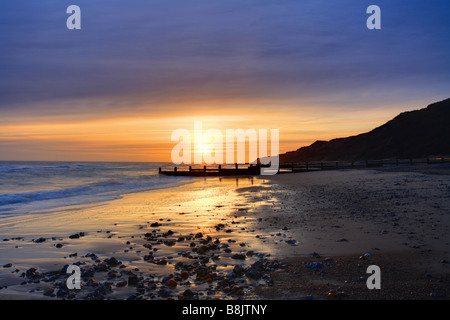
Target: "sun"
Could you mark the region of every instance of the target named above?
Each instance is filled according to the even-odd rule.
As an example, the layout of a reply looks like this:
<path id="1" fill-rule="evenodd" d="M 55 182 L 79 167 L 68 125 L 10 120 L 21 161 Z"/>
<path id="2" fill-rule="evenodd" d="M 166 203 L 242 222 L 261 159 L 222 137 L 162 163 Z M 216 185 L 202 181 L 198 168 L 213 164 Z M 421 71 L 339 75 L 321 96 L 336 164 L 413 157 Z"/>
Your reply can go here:
<path id="1" fill-rule="evenodd" d="M 212 150 L 212 146 L 210 144 L 202 143 L 198 145 L 198 151 L 203 154 L 211 154 Z"/>

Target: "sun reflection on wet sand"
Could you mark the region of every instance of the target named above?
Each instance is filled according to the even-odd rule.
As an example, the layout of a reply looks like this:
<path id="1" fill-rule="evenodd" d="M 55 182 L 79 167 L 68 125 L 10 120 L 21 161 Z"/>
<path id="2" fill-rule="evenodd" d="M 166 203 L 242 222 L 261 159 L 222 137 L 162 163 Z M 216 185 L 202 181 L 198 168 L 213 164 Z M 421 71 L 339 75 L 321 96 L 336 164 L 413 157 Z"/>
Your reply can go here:
<path id="1" fill-rule="evenodd" d="M 11 241 L 3 249 L 9 252 L 3 256 L 14 260 L 15 264 L 22 266 L 35 266 L 45 270 L 53 270 L 55 265 L 60 266 L 77 261 L 86 262 L 90 260 L 86 255 L 93 252 L 103 259 L 113 256 L 124 263 L 128 269 L 135 270 L 159 280 L 165 276 L 176 273 L 177 263 L 200 259 L 202 255 L 192 257 L 192 243 L 194 239 L 199 247 L 205 238 L 217 245 L 218 250 L 207 256 L 209 266 L 214 266 L 214 270 L 223 277 L 230 273 L 236 265 L 248 266 L 263 257 L 272 254 L 274 249 L 266 241 L 267 234 L 259 234 L 255 227 L 258 219 L 253 213 L 262 206 L 273 206 L 274 200 L 267 193 L 268 187 L 265 180 L 251 177 L 226 178 L 216 178 L 194 179 L 193 183 L 174 188 L 156 190 L 125 195 L 120 199 L 98 204 L 89 208 L 74 209 L 64 212 L 40 215 L 39 219 L 18 217 L 5 220 L 2 226 L 5 235 L 24 237 L 28 240 L 43 237 L 56 240 L 52 244 L 49 240 L 36 251 L 36 244 L 29 241 L 22 241 L 19 249 L 13 247 L 18 241 Z M 191 288 L 207 289 L 209 282 L 201 283 L 191 281 Z M 74 241 L 67 239 L 68 235 L 83 231 L 83 237 Z M 114 298 L 128 293 L 125 288 L 114 292 Z M 106 275 L 96 275 L 95 281 L 106 281 Z M 56 241 L 61 242 L 63 248 L 55 250 Z M 151 243 L 146 235 L 157 235 Z M 16 294 L 24 294 L 18 286 Z M 201 234 L 201 238 L 195 239 L 196 234 Z M 74 252 L 78 254 L 74 257 L 70 257 Z M 150 255 L 151 261 L 144 259 Z M 2 263 L 10 262 L 0 259 Z"/>

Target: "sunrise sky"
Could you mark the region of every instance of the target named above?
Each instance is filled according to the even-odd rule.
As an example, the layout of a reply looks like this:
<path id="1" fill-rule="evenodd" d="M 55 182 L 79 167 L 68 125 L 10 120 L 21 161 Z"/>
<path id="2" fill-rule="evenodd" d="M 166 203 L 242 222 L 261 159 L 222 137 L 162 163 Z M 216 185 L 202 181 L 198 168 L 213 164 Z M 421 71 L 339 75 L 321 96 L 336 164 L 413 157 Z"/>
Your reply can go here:
<path id="1" fill-rule="evenodd" d="M 403 111 L 418 109 L 450 96 L 450 2 L 446 0 L 427 1 L 407 0 L 327 0 L 95 0 L 39 0 L 1 0 L 0 8 L 0 160 L 109 161 L 170 161 L 170 152 L 175 143 L 170 140 L 172 131 L 181 128 L 193 130 L 194 120 L 202 120 L 205 129 L 280 129 L 280 152 L 291 151 L 320 139 L 326 140 L 362 133 L 382 124 Z M 382 30 L 368 30 L 366 9 L 371 3 L 380 6 L 382 14 Z M 67 7 L 73 4 L 80 6 L 82 14 L 82 30 L 66 29 Z"/>

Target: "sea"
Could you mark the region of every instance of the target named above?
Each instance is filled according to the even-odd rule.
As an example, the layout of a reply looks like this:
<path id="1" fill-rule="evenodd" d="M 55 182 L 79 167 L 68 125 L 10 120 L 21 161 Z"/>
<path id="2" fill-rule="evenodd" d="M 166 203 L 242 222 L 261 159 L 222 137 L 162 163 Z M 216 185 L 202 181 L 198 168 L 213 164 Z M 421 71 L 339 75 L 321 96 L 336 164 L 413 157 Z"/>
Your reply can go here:
<path id="1" fill-rule="evenodd" d="M 152 162 L 146 163 L 112 162 L 38 162 L 0 161 L 0 218 L 20 215 L 53 212 L 76 206 L 87 206 L 101 202 L 116 199 L 126 194 L 157 189 L 176 187 L 193 181 L 191 177 L 160 176 L 158 172 L 159 167 L 164 167 L 169 164 Z"/>

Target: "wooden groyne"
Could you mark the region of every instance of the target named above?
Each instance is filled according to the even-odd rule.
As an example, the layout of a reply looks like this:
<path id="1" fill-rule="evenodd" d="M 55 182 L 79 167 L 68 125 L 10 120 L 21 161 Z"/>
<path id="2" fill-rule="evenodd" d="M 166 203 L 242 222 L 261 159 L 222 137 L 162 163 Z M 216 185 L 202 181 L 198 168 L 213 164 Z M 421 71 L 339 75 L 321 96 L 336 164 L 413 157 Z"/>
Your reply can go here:
<path id="1" fill-rule="evenodd" d="M 261 165 L 249 164 L 236 164 L 230 168 L 231 167 L 220 165 L 206 166 L 198 167 L 194 166 L 184 167 L 174 167 L 173 170 L 164 170 L 161 168 L 159 168 L 159 174 L 167 175 L 172 176 L 226 176 L 249 175 L 261 175 Z"/>
<path id="2" fill-rule="evenodd" d="M 434 157 L 410 159 L 388 159 L 376 160 L 354 161 L 321 161 L 280 163 L 278 173 L 290 173 L 329 170 L 350 169 L 365 168 L 388 167 L 421 164 L 427 164 L 450 163 L 450 156 L 444 156 L 440 157 Z M 270 166 L 269 165 L 247 164 L 235 164 L 233 165 L 219 165 L 189 166 L 173 167 L 169 169 L 159 168 L 159 174 L 171 176 L 222 176 L 261 175 L 261 168 Z"/>
<path id="3" fill-rule="evenodd" d="M 347 169 L 367 168 L 386 167 L 390 167 L 421 164 L 427 164 L 450 163 L 450 156 L 440 157 L 435 157 L 403 159 L 387 159 L 375 160 L 353 161 L 324 161 L 320 162 L 316 161 L 310 162 L 299 162 L 283 163 L 279 165 L 279 173 L 305 172 L 312 171 L 328 170 Z"/>

